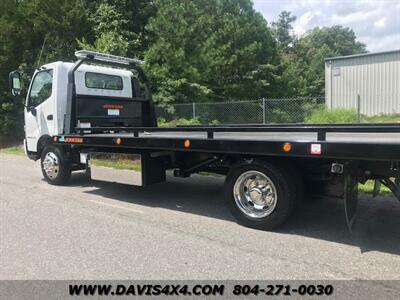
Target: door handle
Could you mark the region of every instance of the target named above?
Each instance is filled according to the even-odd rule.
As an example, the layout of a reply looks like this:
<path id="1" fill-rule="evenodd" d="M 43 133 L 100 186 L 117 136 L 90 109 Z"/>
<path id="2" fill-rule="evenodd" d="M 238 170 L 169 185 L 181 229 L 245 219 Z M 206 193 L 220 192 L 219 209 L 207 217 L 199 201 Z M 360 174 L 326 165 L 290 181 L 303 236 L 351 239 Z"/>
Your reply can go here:
<path id="1" fill-rule="evenodd" d="M 50 120 L 48 121 L 53 120 L 53 115 L 51 114 L 47 116 L 47 120 Z"/>

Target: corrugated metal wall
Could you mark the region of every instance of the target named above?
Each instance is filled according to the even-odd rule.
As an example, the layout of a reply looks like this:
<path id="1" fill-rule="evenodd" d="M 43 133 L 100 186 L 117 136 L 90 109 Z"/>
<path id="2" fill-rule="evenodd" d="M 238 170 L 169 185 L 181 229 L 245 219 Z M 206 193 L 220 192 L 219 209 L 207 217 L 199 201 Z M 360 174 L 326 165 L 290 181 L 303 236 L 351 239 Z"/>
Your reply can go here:
<path id="1" fill-rule="evenodd" d="M 363 56 L 343 58 L 337 58 L 325 61 L 325 81 L 326 105 L 330 108 L 352 108 L 357 109 L 357 95 L 360 95 L 360 110 L 362 114 L 371 116 L 385 114 L 400 114 L 400 50 L 398 51 L 383 53 L 379 53 Z"/>

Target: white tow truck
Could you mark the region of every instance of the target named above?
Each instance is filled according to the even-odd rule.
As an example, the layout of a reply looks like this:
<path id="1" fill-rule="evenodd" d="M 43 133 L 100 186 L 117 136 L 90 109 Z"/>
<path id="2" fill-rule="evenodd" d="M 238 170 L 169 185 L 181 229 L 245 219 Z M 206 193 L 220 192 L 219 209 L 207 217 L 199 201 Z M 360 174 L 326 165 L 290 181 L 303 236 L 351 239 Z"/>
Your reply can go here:
<path id="1" fill-rule="evenodd" d="M 356 213 L 358 184 L 370 179 L 375 180 L 375 191 L 379 190 L 380 184 L 385 184 L 400 200 L 400 124 L 361 124 L 315 125 L 295 124 L 192 126 L 169 128 L 158 127 L 149 81 L 142 69 L 140 60 L 82 50 L 76 52 L 77 62 L 56 62 L 44 65 L 35 71 L 26 96 L 25 115 L 25 149 L 28 156 L 35 160 L 40 159 L 43 176 L 51 184 L 58 185 L 67 183 L 72 171 L 87 170 L 93 179 L 141 186 L 166 181 L 166 170 L 173 170 L 174 176 L 187 177 L 194 173 L 206 171 L 226 175 L 225 190 L 225 202 L 239 223 L 255 228 L 268 229 L 275 228 L 287 220 L 294 209 L 303 199 L 305 186 L 323 186 L 328 194 L 344 198 L 344 212 L 350 229 Z M 10 75 L 11 93 L 16 96 L 22 94 L 19 71 L 12 71 Z"/>

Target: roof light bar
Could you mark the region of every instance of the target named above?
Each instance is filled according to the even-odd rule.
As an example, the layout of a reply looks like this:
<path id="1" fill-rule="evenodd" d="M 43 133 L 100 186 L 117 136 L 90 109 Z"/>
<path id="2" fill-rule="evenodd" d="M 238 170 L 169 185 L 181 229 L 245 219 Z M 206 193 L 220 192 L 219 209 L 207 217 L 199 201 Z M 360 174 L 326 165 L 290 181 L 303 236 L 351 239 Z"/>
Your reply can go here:
<path id="1" fill-rule="evenodd" d="M 75 52 L 75 56 L 79 59 L 86 59 L 86 58 L 104 62 L 119 64 L 124 65 L 129 65 L 133 64 L 140 65 L 144 64 L 144 61 L 137 59 L 127 58 L 125 57 L 112 55 L 93 51 L 84 50 L 80 50 Z"/>

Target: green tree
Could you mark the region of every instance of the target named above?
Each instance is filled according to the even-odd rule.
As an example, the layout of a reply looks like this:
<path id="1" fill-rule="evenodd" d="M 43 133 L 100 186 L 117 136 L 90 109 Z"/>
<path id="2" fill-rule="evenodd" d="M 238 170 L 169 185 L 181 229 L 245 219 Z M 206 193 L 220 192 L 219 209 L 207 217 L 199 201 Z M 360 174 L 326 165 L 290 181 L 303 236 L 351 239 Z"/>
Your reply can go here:
<path id="1" fill-rule="evenodd" d="M 68 60 L 73 58 L 73 54 L 77 47 L 76 39 L 86 35 L 90 35 L 90 29 L 85 10 L 80 0 L 37 0 L 25 1 L 3 0 L 0 4 L 0 38 L 1 42 L 0 51 L 0 134 L 21 135 L 23 126 L 22 115 L 24 98 L 20 97 L 16 99 L 11 98 L 8 91 L 8 73 L 12 70 L 19 68 L 24 76 L 29 74 L 40 64 L 57 60 Z"/>
<path id="2" fill-rule="evenodd" d="M 91 44 L 85 37 L 82 41 L 78 41 L 80 48 L 118 55 L 127 56 L 130 42 L 135 38 L 135 33 L 122 29 L 128 20 L 124 19 L 121 13 L 119 13 L 115 7 L 109 4 L 101 3 L 91 15 L 89 19 L 92 22 L 94 34 L 94 40 Z"/>
<path id="3" fill-rule="evenodd" d="M 21 135 L 23 126 L 22 114 L 24 100 L 22 96 L 17 99 L 11 98 L 8 91 L 8 72 L 18 68 L 27 80 L 35 67 L 45 63 L 58 60 L 74 60 L 74 51 L 82 47 L 116 54 L 147 59 L 146 69 L 152 79 L 155 98 L 161 104 L 173 103 L 238 100 L 265 97 L 283 97 L 324 95 L 324 58 L 329 56 L 346 55 L 366 52 L 365 45 L 359 42 L 351 29 L 338 26 L 315 28 L 301 37 L 293 36 L 292 29 L 295 18 L 290 12 L 282 12 L 278 20 L 269 27 L 261 15 L 254 11 L 251 0 L 199 0 L 195 1 L 165 0 L 34 0 L 27 1 L 1 0 L 0 8 L 0 134 Z"/>
<path id="4" fill-rule="evenodd" d="M 340 25 L 336 25 L 331 27 L 317 27 L 307 33 L 301 40 L 302 45 L 308 44 L 308 48 L 312 47 L 315 48 L 325 47 L 330 53 L 330 55 L 342 56 L 343 55 L 349 55 L 366 52 L 366 45 L 358 41 L 355 34 L 353 30 L 347 27 L 344 27 Z"/>
<path id="5" fill-rule="evenodd" d="M 157 15 L 151 19 L 147 28 L 156 38 L 146 53 L 147 68 L 155 85 L 156 99 L 160 103 L 202 101 L 212 101 L 257 98 L 268 93 L 271 88 L 270 82 L 273 76 L 271 73 L 272 67 L 271 63 L 275 55 L 275 45 L 270 32 L 265 21 L 261 15 L 253 10 L 251 0 L 208 0 L 190 1 L 166 0 L 157 2 Z"/>
<path id="6" fill-rule="evenodd" d="M 280 76 L 279 88 L 282 92 L 282 96 L 292 97 L 293 96 L 324 96 L 324 67 L 324 58 L 334 56 L 348 55 L 362 53 L 366 52 L 366 45 L 357 41 L 354 32 L 349 28 L 338 26 L 315 28 L 303 36 L 294 40 L 293 46 L 279 51 L 280 58 L 278 67 Z"/>
<path id="7" fill-rule="evenodd" d="M 117 54 L 124 55 L 131 57 L 143 57 L 144 53 L 148 46 L 152 36 L 146 31 L 145 26 L 147 25 L 149 18 L 155 15 L 156 7 L 153 1 L 143 0 L 84 0 L 85 6 L 94 30 L 94 36 L 81 42 L 81 47 Z"/>
<path id="8" fill-rule="evenodd" d="M 293 27 L 292 24 L 296 19 L 296 16 L 291 15 L 291 12 L 283 11 L 279 14 L 279 16 L 277 22 L 272 22 L 271 26 L 273 34 L 278 43 L 282 48 L 286 48 L 291 45 L 292 45 L 296 38 L 292 32 Z"/>
<path id="9" fill-rule="evenodd" d="M 353 30 L 349 28 L 337 25 L 336 26 L 328 27 L 316 28 L 312 30 L 299 40 L 295 50 L 298 58 L 301 58 L 300 62 L 304 65 L 301 68 L 306 79 L 306 83 L 301 89 L 301 95 L 324 95 L 324 78 L 325 80 L 324 71 L 325 67 L 324 62 L 324 58 L 328 57 L 349 55 L 362 53 L 366 53 L 366 45 L 356 40 L 356 36 Z"/>

